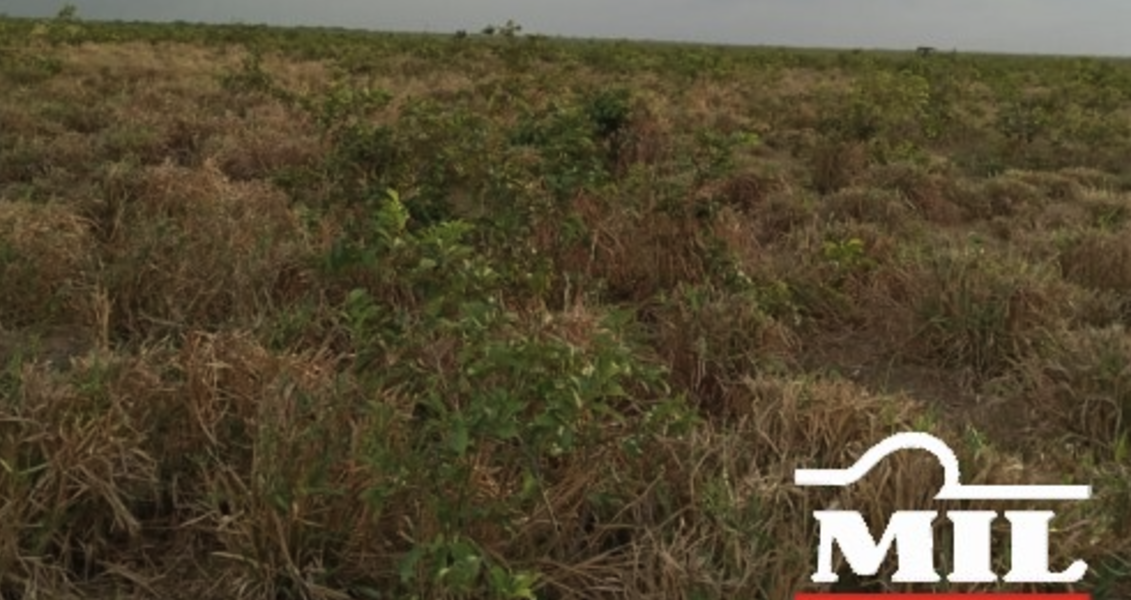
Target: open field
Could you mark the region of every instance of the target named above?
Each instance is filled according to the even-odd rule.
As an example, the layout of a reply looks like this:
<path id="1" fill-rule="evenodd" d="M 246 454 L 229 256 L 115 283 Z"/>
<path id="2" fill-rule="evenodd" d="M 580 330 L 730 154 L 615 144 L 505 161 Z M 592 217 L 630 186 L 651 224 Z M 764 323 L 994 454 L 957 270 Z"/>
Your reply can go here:
<path id="1" fill-rule="evenodd" d="M 1072 483 L 1093 485 L 1091 501 L 1057 506 L 1017 502 L 1009 506 L 1058 509 L 1052 553 L 1054 571 L 1081 557 L 1091 566 L 1082 588 L 1102 600 L 1131 596 L 1131 62 L 1086 59 L 780 50 L 553 40 L 527 35 L 399 36 L 235 26 L 118 24 L 0 19 L 0 598 L 784 598 L 811 587 L 817 540 L 811 511 L 838 504 L 881 524 L 892 510 L 932 508 L 943 473 L 925 452 L 894 455 L 856 486 L 840 490 L 795 488 L 793 469 L 849 466 L 866 447 L 897 431 L 929 431 L 949 441 L 962 462 L 965 483 Z M 841 589 L 876 590 L 892 575 L 860 581 L 843 566 Z M 1008 571 L 1008 529 L 996 536 L 998 573 Z M 935 555 L 944 567 L 954 561 L 941 527 Z"/>

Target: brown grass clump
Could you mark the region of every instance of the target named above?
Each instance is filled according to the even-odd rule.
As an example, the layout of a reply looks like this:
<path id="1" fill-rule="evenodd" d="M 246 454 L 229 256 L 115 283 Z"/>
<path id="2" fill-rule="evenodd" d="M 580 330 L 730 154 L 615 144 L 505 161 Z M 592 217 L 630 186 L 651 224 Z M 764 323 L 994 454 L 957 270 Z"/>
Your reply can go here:
<path id="1" fill-rule="evenodd" d="M 66 382 L 28 364 L 21 367 L 17 388 L 8 387 L 3 414 L 6 425 L 0 437 L 0 451 L 8 468 L 0 478 L 0 497 L 4 497 L 6 518 L 0 525 L 0 584 L 7 593 L 32 594 L 47 588 L 53 594 L 73 590 L 71 583 L 105 577 L 133 577 L 141 565 L 124 557 L 141 549 L 145 528 L 157 525 L 143 514 L 143 506 L 157 500 L 160 464 L 148 446 L 151 410 L 160 410 L 159 405 L 151 404 L 159 378 L 143 366 L 91 359 L 79 363 Z"/>
<path id="2" fill-rule="evenodd" d="M 390 503 L 387 510 L 365 499 L 363 493 L 395 478 L 396 474 L 377 471 L 358 461 L 367 436 L 372 436 L 373 452 L 381 446 L 394 453 L 399 442 L 395 423 L 406 415 L 390 414 L 392 420 L 383 426 L 379 411 L 365 416 L 360 391 L 344 380 L 335 386 L 334 356 L 325 353 L 273 354 L 260 346 L 248 335 L 233 333 L 215 335 L 192 333 L 175 361 L 184 381 L 176 390 L 180 407 L 170 407 L 163 417 L 186 424 L 178 433 L 161 440 L 161 455 L 199 456 L 202 462 L 167 463 L 166 467 L 179 470 L 177 495 L 192 527 L 185 533 L 215 548 L 207 565 L 201 565 L 213 583 L 212 596 L 239 594 L 264 598 L 288 590 L 310 597 L 330 597 L 313 575 L 328 568 L 356 571 L 363 565 L 344 562 L 342 552 L 356 556 L 378 556 L 397 544 L 382 522 L 394 522 L 412 513 L 412 503 Z M 308 486 L 294 487 L 296 481 L 309 481 Z M 275 573 L 290 573 L 284 579 L 275 578 Z"/>
<path id="3" fill-rule="evenodd" d="M 1100 169 L 1089 167 L 1070 167 L 1058 171 L 1058 175 L 1074 183 L 1081 188 L 1086 189 L 1112 189 L 1116 187 L 1118 179 L 1111 174 Z"/>
<path id="4" fill-rule="evenodd" d="M 42 132 L 43 124 L 34 117 L 28 107 L 23 107 L 3 101 L 0 105 L 0 128 L 10 136 L 16 138 L 25 136 L 29 137 Z"/>
<path id="5" fill-rule="evenodd" d="M 273 175 L 287 169 L 308 168 L 314 166 L 327 149 L 308 121 L 277 103 L 269 103 L 249 112 L 248 116 L 223 136 L 217 136 L 207 144 L 204 152 L 214 157 L 218 167 L 229 177 L 236 181 L 247 181 L 268 179 Z"/>
<path id="6" fill-rule="evenodd" d="M 1084 194 L 1080 204 L 1087 212 L 1090 218 L 1087 224 L 1103 229 L 1110 229 L 1117 228 L 1127 223 L 1131 218 L 1131 195 L 1124 192 L 1114 192 L 1102 190 L 1091 190 Z"/>
<path id="7" fill-rule="evenodd" d="M 73 78 L 86 79 L 88 84 L 99 97 L 113 96 L 124 88 L 131 92 L 126 98 L 129 104 L 146 112 L 159 109 L 173 99 L 180 101 L 214 99 L 218 88 L 214 77 L 217 70 L 236 64 L 239 58 L 231 53 L 218 52 L 203 45 L 171 42 L 150 43 L 126 41 L 117 43 L 101 43 L 85 44 L 79 47 L 63 47 L 60 57 L 69 76 L 49 81 L 48 86 L 55 86 L 65 89 Z"/>
<path id="8" fill-rule="evenodd" d="M 933 173 L 925 168 L 910 164 L 897 163 L 883 166 L 872 166 L 861 179 L 860 186 L 868 189 L 876 188 L 896 191 L 904 198 L 908 206 L 912 207 L 923 219 L 930 223 L 942 225 L 955 225 L 963 220 L 962 210 L 951 201 L 953 183 L 953 175 Z"/>
<path id="9" fill-rule="evenodd" d="M 12 361 L 27 362 L 43 361 L 56 368 L 65 369 L 69 367 L 70 360 L 85 354 L 93 348 L 94 339 L 92 334 L 76 325 L 51 328 L 43 332 L 27 331 L 6 331 L 0 327 L 0 369 L 8 367 Z"/>
<path id="10" fill-rule="evenodd" d="M 788 186 L 781 179 L 764 175 L 760 173 L 747 171 L 739 173 L 725 180 L 722 185 L 720 192 L 726 204 L 748 215 L 756 215 L 762 208 L 770 194 L 786 191 Z"/>
<path id="11" fill-rule="evenodd" d="M 798 341 L 790 328 L 767 314 L 755 295 L 743 296 L 728 295 L 712 288 L 687 286 L 677 288 L 665 304 L 652 311 L 651 318 L 656 321 L 657 338 L 656 344 L 680 387 L 690 390 L 708 413 L 723 417 L 733 413 L 734 407 L 726 405 L 725 390 L 737 384 L 744 376 L 766 369 L 782 368 L 792 363 Z"/>
<path id="12" fill-rule="evenodd" d="M 1045 207 L 1034 217 L 1034 229 L 1040 231 L 1069 230 L 1088 225 L 1090 221 L 1088 209 L 1081 203 L 1053 203 Z"/>
<path id="13" fill-rule="evenodd" d="M 264 183 L 232 183 L 210 163 L 196 170 L 165 165 L 145 170 L 137 183 L 137 195 L 129 198 L 121 209 L 121 226 L 107 248 L 108 289 L 115 303 L 114 323 L 124 331 L 143 332 L 158 324 L 211 327 L 226 322 L 250 319 L 273 304 L 271 293 L 277 278 L 302 251 L 301 229 L 289 210 L 286 196 Z"/>
<path id="14" fill-rule="evenodd" d="M 1088 172 L 1079 172 L 1068 170 L 1067 173 L 1057 172 L 1012 171 L 1005 175 L 1036 187 L 1044 197 L 1050 200 L 1067 203 L 1074 203 L 1079 200 L 1084 190 L 1084 184 L 1090 184 L 1090 187 L 1098 187 L 1104 183 L 1104 179 L 1098 177 Z"/>
<path id="15" fill-rule="evenodd" d="M 915 290 L 913 335 L 909 342 L 916 349 L 918 357 L 953 368 L 970 369 L 978 377 L 995 376 L 1015 362 L 1044 346 L 1056 325 L 1071 312 L 1067 287 L 1056 282 L 1047 271 L 998 255 L 984 248 L 954 249 L 937 255 L 923 266 L 911 288 Z"/>
<path id="16" fill-rule="evenodd" d="M 333 65 L 326 60 L 298 60 L 293 57 L 277 53 L 271 53 L 263 57 L 262 67 L 272 75 L 273 79 L 280 85 L 293 92 L 303 94 L 324 91 L 333 79 Z"/>
<path id="17" fill-rule="evenodd" d="M 289 133 L 270 127 L 263 127 L 244 131 L 228 136 L 220 143 L 215 152 L 215 160 L 224 173 L 236 181 L 252 181 L 264 179 L 287 168 L 303 168 L 313 166 L 321 150 L 321 145 L 316 138 L 297 132 Z"/>
<path id="18" fill-rule="evenodd" d="M 0 200 L 0 281 L 0 325 L 15 327 L 36 323 L 91 318 L 91 274 L 97 267 L 97 250 L 90 223 L 77 215 L 69 208 L 60 204 L 35 204 L 17 201 Z"/>
<path id="19" fill-rule="evenodd" d="M 822 138 L 815 141 L 813 146 L 808 150 L 807 161 L 813 188 L 820 194 L 830 194 L 853 184 L 867 166 L 868 158 L 867 148 L 862 143 L 837 141 Z"/>
<path id="20" fill-rule="evenodd" d="M 1061 336 L 1059 345 L 1049 355 L 1028 360 L 1020 371 L 1021 387 L 1014 392 L 1033 408 L 1033 435 L 1065 435 L 1057 432 L 1069 432 L 1071 442 L 1079 446 L 1100 448 L 1106 452 L 1117 452 L 1131 440 L 1131 338 L 1123 325 L 1115 325 L 1102 328 L 1089 328 L 1068 332 Z"/>
<path id="21" fill-rule="evenodd" d="M 72 169 L 77 166 L 89 164 L 97 157 L 97 150 L 87 137 L 83 134 L 71 131 L 54 138 L 48 148 L 53 163 L 61 169 Z"/>
<path id="22" fill-rule="evenodd" d="M 575 212 L 585 225 L 586 235 L 582 240 L 564 240 L 560 226 L 545 224 L 554 230 L 542 233 L 540 237 L 566 242 L 560 251 L 564 254 L 558 270 L 584 274 L 603 281 L 607 286 L 608 292 L 617 298 L 636 301 L 648 299 L 660 291 L 671 289 L 680 283 L 693 283 L 702 279 L 708 269 L 704 249 L 710 229 L 694 215 L 697 199 L 681 199 L 673 208 L 662 210 L 647 202 L 644 209 L 633 213 L 607 210 L 606 201 L 582 195 L 574 201 Z"/>
<path id="23" fill-rule="evenodd" d="M 921 415 L 919 407 L 905 398 L 876 397 L 847 382 L 800 382 L 765 376 L 746 380 L 730 390 L 736 417 L 726 427 L 708 424 L 652 448 L 648 460 L 609 464 L 619 480 L 639 482 L 635 490 L 625 490 L 633 499 L 614 521 L 604 524 L 610 534 L 619 528 L 628 544 L 593 561 L 549 570 L 550 587 L 572 598 L 599 597 L 584 591 L 602 580 L 612 593 L 628 597 L 667 597 L 671 589 L 696 589 L 711 596 L 786 598 L 800 590 L 814 589 L 807 579 L 811 567 L 809 551 L 797 551 L 782 540 L 814 538 L 811 511 L 831 506 L 862 510 L 868 523 L 885 523 L 892 506 L 908 509 L 940 509 L 932 497 L 941 483 L 941 471 L 926 453 L 908 452 L 891 456 L 859 483 L 843 490 L 791 489 L 793 469 L 851 465 L 867 445 L 894 430 L 910 430 Z M 1016 459 L 987 447 L 963 442 L 958 435 L 943 434 L 964 464 L 963 483 L 1050 483 L 1052 478 L 1040 468 L 1021 468 Z M 1068 558 L 1097 556 L 1089 536 L 1116 532 L 1080 513 L 1064 516 L 1051 561 L 1058 565 Z M 881 584 L 891 573 L 887 566 L 875 580 L 854 581 L 843 562 L 838 569 L 846 581 L 839 591 L 907 591 L 915 587 Z M 711 524 L 725 521 L 735 537 L 723 534 Z M 991 508 L 985 503 L 965 503 L 961 508 Z M 1049 463 L 1048 468 L 1063 468 L 1063 464 Z M 965 586 L 985 590 L 993 586 Z"/>
<path id="24" fill-rule="evenodd" d="M 821 203 L 822 212 L 829 217 L 841 220 L 853 220 L 861 222 L 881 224 L 894 230 L 898 230 L 907 225 L 910 218 L 914 213 L 906 198 L 894 190 L 877 189 L 859 186 L 843 189 L 823 199 Z"/>
<path id="25" fill-rule="evenodd" d="M 958 187 L 955 200 L 970 219 L 991 219 L 995 217 L 1016 217 L 1038 211 L 1049 203 L 1049 198 L 1040 188 L 1016 173 L 1010 172 L 973 185 L 966 185 Z"/>
<path id="26" fill-rule="evenodd" d="M 1083 234 L 1063 252 L 1060 258 L 1060 266 L 1065 279 L 1093 290 L 1123 293 L 1131 292 L 1131 241 L 1125 232 L 1102 232 L 1090 231 Z"/>
<path id="27" fill-rule="evenodd" d="M 766 198 L 764 206 L 753 219 L 754 235 L 758 243 L 766 245 L 781 243 L 795 233 L 811 225 L 818 217 L 816 206 L 818 201 L 802 191 L 786 190 L 780 192 L 772 193 Z"/>
<path id="28" fill-rule="evenodd" d="M 625 128 L 614 141 L 616 149 L 614 171 L 618 176 L 624 176 L 633 165 L 654 166 L 668 159 L 673 151 L 670 136 L 671 126 L 652 111 L 637 107 L 630 116 Z"/>

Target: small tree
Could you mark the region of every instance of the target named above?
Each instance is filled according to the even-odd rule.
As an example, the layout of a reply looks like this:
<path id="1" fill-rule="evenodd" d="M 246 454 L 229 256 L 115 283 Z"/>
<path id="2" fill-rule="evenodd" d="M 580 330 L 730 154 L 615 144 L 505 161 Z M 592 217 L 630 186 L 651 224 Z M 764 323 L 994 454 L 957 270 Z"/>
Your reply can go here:
<path id="1" fill-rule="evenodd" d="M 522 30 L 522 26 L 516 23 L 509 18 L 503 26 L 489 25 L 482 30 L 482 34 L 489 36 L 499 35 L 508 38 L 515 38 Z"/>
<path id="2" fill-rule="evenodd" d="M 522 31 L 522 26 L 516 23 L 512 20 L 508 19 L 507 23 L 502 28 L 500 32 L 505 38 L 512 38 Z"/>
<path id="3" fill-rule="evenodd" d="M 71 22 L 77 20 L 77 8 L 75 5 L 67 3 L 61 8 L 56 15 L 55 20 L 63 22 Z"/>

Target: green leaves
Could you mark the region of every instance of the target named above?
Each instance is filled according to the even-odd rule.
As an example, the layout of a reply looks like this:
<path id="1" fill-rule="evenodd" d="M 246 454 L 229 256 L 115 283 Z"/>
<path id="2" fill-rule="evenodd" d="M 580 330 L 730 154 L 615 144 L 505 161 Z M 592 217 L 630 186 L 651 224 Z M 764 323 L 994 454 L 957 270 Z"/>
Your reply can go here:
<path id="1" fill-rule="evenodd" d="M 534 599 L 533 587 L 538 579 L 538 574 L 527 572 L 514 572 L 486 558 L 476 544 L 467 539 L 457 536 L 449 538 L 441 534 L 427 543 L 418 543 L 400 564 L 400 575 L 402 583 L 421 589 L 447 592 L 451 594 L 476 596 L 476 592 L 485 591 L 488 597 L 499 600 Z"/>

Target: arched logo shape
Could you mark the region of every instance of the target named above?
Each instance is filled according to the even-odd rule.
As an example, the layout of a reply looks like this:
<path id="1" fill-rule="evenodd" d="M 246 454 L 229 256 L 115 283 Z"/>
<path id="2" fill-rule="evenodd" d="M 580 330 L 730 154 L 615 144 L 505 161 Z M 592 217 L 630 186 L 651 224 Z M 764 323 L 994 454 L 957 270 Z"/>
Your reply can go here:
<path id="1" fill-rule="evenodd" d="M 892 453 L 902 450 L 925 450 L 934 455 L 944 470 L 944 484 L 936 496 L 936 500 L 1084 500 L 1091 497 L 1091 486 L 1085 485 L 963 485 L 960 481 L 960 470 L 956 455 L 944 441 L 930 434 L 921 432 L 906 432 L 893 435 L 874 445 L 850 467 L 845 469 L 795 469 L 795 484 L 801 486 L 847 486 L 861 479 L 878 463 Z"/>

